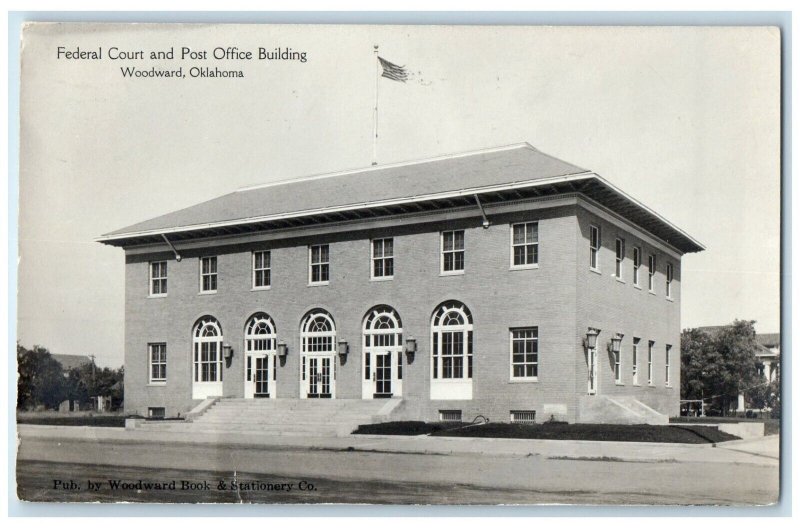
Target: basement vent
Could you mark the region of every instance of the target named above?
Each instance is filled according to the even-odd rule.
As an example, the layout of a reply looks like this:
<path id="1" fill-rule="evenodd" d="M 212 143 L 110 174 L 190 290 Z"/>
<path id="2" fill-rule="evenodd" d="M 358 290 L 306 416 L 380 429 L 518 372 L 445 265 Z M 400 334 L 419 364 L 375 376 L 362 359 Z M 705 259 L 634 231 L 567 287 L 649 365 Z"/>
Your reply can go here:
<path id="1" fill-rule="evenodd" d="M 148 418 L 162 419 L 165 418 L 165 407 L 148 407 Z"/>
<path id="2" fill-rule="evenodd" d="M 536 410 L 510 410 L 510 419 L 511 423 L 517 423 L 530 424 L 535 423 Z"/>
<path id="3" fill-rule="evenodd" d="M 440 421 L 447 422 L 462 422 L 462 410 L 439 410 Z"/>

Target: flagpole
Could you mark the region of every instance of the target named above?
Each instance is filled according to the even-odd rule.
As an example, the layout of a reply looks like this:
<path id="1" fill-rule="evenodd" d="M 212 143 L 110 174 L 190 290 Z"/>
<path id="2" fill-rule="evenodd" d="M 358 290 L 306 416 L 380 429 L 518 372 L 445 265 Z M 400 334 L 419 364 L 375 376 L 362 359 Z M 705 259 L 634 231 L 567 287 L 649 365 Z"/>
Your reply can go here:
<path id="1" fill-rule="evenodd" d="M 378 90 L 380 75 L 380 66 L 378 58 L 378 44 L 374 45 L 375 66 L 376 70 L 375 93 L 375 100 L 373 120 L 373 145 L 372 166 L 377 165 L 377 150 L 378 128 Z"/>

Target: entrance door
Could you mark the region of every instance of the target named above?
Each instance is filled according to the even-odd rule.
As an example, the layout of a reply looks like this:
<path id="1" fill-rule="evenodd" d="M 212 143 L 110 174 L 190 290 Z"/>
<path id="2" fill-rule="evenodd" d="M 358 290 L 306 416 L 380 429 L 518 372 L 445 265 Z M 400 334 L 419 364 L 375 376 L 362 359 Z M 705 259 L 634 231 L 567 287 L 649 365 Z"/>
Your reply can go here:
<path id="1" fill-rule="evenodd" d="M 306 376 L 307 398 L 332 398 L 334 393 L 333 356 L 314 356 L 310 355 L 306 357 L 308 371 Z"/>
<path id="2" fill-rule="evenodd" d="M 246 361 L 245 392 L 245 398 L 276 398 L 276 358 L 275 354 L 265 353 L 260 354 L 247 354 Z"/>
<path id="3" fill-rule="evenodd" d="M 593 348 L 588 350 L 587 354 L 588 368 L 588 394 L 596 394 L 597 388 L 597 354 L 596 349 Z"/>
<path id="4" fill-rule="evenodd" d="M 392 356 L 391 352 L 375 353 L 375 366 L 373 374 L 374 390 L 374 398 L 390 398 L 392 395 Z"/>

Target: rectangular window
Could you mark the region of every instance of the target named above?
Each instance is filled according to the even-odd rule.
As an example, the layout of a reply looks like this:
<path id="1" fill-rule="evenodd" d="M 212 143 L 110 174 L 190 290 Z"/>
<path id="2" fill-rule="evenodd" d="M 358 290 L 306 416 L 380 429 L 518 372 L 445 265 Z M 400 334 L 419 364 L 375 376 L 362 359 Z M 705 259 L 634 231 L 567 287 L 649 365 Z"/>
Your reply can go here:
<path id="1" fill-rule="evenodd" d="M 372 278 L 392 278 L 394 274 L 393 241 L 393 238 L 385 238 L 381 239 L 376 239 L 372 241 Z"/>
<path id="2" fill-rule="evenodd" d="M 451 422 L 462 422 L 462 410 L 439 410 L 440 417 L 440 421 Z"/>
<path id="3" fill-rule="evenodd" d="M 590 269 L 599 270 L 599 251 L 601 246 L 600 229 L 598 226 L 590 225 Z"/>
<path id="4" fill-rule="evenodd" d="M 536 410 L 510 410 L 510 423 L 516 423 L 531 424 L 535 423 Z"/>
<path id="5" fill-rule="evenodd" d="M 267 288 L 271 286 L 271 251 L 253 251 L 253 282 L 252 286 L 254 289 Z"/>
<path id="6" fill-rule="evenodd" d="M 150 262 L 150 290 L 149 294 L 152 296 L 165 296 L 167 293 L 167 261 Z"/>
<path id="7" fill-rule="evenodd" d="M 623 239 L 616 238 L 615 243 L 615 275 L 618 279 L 622 280 L 622 274 L 624 258 L 625 250 L 625 243 Z"/>
<path id="8" fill-rule="evenodd" d="M 150 383 L 166 383 L 166 371 L 167 367 L 166 356 L 166 343 L 153 343 L 148 345 Z"/>
<path id="9" fill-rule="evenodd" d="M 649 340 L 648 345 L 648 366 L 647 379 L 648 385 L 653 385 L 653 352 L 654 342 Z"/>
<path id="10" fill-rule="evenodd" d="M 217 256 L 212 257 L 201 257 L 201 271 L 200 292 L 217 292 Z"/>
<path id="11" fill-rule="evenodd" d="M 640 338 L 633 337 L 632 358 L 632 385 L 638 385 L 638 350 Z"/>
<path id="12" fill-rule="evenodd" d="M 665 351 L 665 384 L 668 388 L 670 385 L 670 360 L 671 350 L 672 346 L 668 344 Z"/>
<path id="13" fill-rule="evenodd" d="M 673 265 L 668 263 L 666 267 L 666 297 L 671 299 L 671 285 L 673 278 Z"/>
<path id="14" fill-rule="evenodd" d="M 656 256 L 652 254 L 648 256 L 648 288 L 650 292 L 654 292 L 654 284 L 656 265 Z"/>
<path id="15" fill-rule="evenodd" d="M 309 273 L 309 282 L 312 284 L 325 284 L 329 282 L 329 244 L 309 246 L 309 260 L 310 264 Z"/>
<path id="16" fill-rule="evenodd" d="M 635 286 L 639 286 L 639 273 L 641 265 L 641 249 L 638 247 L 633 247 L 633 283 Z"/>
<path id="17" fill-rule="evenodd" d="M 148 418 L 155 419 L 161 419 L 165 418 L 165 407 L 148 407 Z"/>
<path id="18" fill-rule="evenodd" d="M 615 384 L 622 384 L 621 360 L 621 350 L 614 353 L 614 364 Z"/>
<path id="19" fill-rule="evenodd" d="M 462 273 L 465 268 L 465 257 L 464 238 L 465 234 L 464 230 L 459 230 L 455 231 L 446 231 L 441 234 L 442 265 L 441 269 L 442 273 Z"/>
<path id="20" fill-rule="evenodd" d="M 538 327 L 510 329 L 511 349 L 511 379 L 538 379 Z"/>
<path id="21" fill-rule="evenodd" d="M 519 268 L 532 267 L 538 265 L 538 222 L 528 222 L 526 223 L 513 224 L 511 229 L 512 265 L 513 268 Z"/>

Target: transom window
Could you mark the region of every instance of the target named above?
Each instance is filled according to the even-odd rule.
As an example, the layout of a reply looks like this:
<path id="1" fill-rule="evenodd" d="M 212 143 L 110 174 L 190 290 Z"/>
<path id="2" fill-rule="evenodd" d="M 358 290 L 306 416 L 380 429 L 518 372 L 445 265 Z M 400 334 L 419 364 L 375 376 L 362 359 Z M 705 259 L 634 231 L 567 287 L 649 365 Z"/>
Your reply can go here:
<path id="1" fill-rule="evenodd" d="M 442 253 L 441 264 L 441 273 L 462 273 L 465 268 L 465 253 L 464 238 L 465 234 L 464 230 L 458 230 L 454 231 L 445 231 L 441 233 L 441 249 Z"/>
<path id="2" fill-rule="evenodd" d="M 216 319 L 210 316 L 206 316 L 197 322 L 193 330 L 194 382 L 221 382 L 223 378 L 222 335 L 221 329 Z"/>
<path id="3" fill-rule="evenodd" d="M 149 363 L 150 383 L 158 383 L 162 384 L 166 382 L 167 356 L 165 343 L 153 343 L 148 345 L 149 353 Z"/>
<path id="4" fill-rule="evenodd" d="M 473 340 L 473 325 L 471 313 L 466 306 L 457 301 L 448 301 L 439 306 L 434 313 L 432 321 L 432 379 L 472 379 Z"/>
<path id="5" fill-rule="evenodd" d="M 590 269 L 599 270 L 599 252 L 601 244 L 600 232 L 600 228 L 594 225 L 590 225 Z"/>
<path id="6" fill-rule="evenodd" d="M 510 333 L 511 343 L 511 379 L 529 379 L 533 380 L 538 378 L 538 327 L 511 329 Z"/>
<path id="7" fill-rule="evenodd" d="M 656 267 L 656 256 L 652 254 L 648 256 L 648 288 L 650 292 L 654 292 L 655 277 Z"/>
<path id="8" fill-rule="evenodd" d="M 671 297 L 671 284 L 673 280 L 673 267 L 671 263 L 668 263 L 666 267 L 666 297 L 669 298 Z"/>
<path id="9" fill-rule="evenodd" d="M 394 274 L 393 238 L 384 238 L 382 239 L 374 239 L 372 242 L 372 278 L 392 278 Z"/>
<path id="10" fill-rule="evenodd" d="M 167 294 L 167 261 L 150 262 L 150 295 L 155 296 L 162 296 Z"/>
<path id="11" fill-rule="evenodd" d="M 271 284 L 271 251 L 253 251 L 253 288 L 268 288 Z"/>
<path id="12" fill-rule="evenodd" d="M 641 265 L 641 249 L 638 247 L 633 247 L 633 284 L 637 286 L 639 285 L 639 272 Z"/>
<path id="13" fill-rule="evenodd" d="M 527 222 L 527 223 L 512 224 L 512 267 L 531 267 L 538 264 L 538 222 Z"/>
<path id="14" fill-rule="evenodd" d="M 625 250 L 625 240 L 618 238 L 615 241 L 615 275 L 618 279 L 622 280 L 622 275 L 623 265 Z"/>
<path id="15" fill-rule="evenodd" d="M 217 291 L 217 259 L 216 255 L 211 257 L 202 257 L 200 261 L 200 291 L 209 293 Z"/>
<path id="16" fill-rule="evenodd" d="M 309 246 L 309 282 L 313 284 L 325 284 L 329 282 L 329 245 L 327 244 Z"/>
<path id="17" fill-rule="evenodd" d="M 257 313 L 251 317 L 246 326 L 245 333 L 245 350 L 248 352 L 257 352 L 274 351 L 276 348 L 276 333 L 274 323 L 270 316 L 264 313 Z"/>

